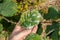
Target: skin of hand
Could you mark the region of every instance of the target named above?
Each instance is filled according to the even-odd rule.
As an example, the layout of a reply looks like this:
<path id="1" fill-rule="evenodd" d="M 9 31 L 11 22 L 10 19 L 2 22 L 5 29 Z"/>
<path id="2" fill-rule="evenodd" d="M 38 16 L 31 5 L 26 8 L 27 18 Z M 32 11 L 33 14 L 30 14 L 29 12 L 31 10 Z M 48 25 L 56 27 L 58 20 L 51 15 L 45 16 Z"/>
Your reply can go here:
<path id="1" fill-rule="evenodd" d="M 38 28 L 36 25 L 34 28 L 27 30 L 23 28 L 18 24 L 17 24 L 14 29 L 9 39 L 10 40 L 24 40 L 26 37 L 27 36 L 31 33 L 36 33 L 36 32 Z"/>

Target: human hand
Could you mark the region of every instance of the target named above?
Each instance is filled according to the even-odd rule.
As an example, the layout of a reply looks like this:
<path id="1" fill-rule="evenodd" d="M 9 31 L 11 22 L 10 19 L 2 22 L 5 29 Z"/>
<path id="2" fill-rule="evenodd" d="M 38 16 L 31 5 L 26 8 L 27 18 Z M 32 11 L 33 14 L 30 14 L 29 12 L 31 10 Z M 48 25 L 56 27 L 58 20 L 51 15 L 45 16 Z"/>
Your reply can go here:
<path id="1" fill-rule="evenodd" d="M 34 28 L 27 30 L 23 28 L 18 24 L 15 26 L 15 28 L 12 33 L 9 40 L 24 40 L 26 37 L 27 36 L 31 33 L 36 33 L 36 32 L 38 28 L 36 25 Z"/>

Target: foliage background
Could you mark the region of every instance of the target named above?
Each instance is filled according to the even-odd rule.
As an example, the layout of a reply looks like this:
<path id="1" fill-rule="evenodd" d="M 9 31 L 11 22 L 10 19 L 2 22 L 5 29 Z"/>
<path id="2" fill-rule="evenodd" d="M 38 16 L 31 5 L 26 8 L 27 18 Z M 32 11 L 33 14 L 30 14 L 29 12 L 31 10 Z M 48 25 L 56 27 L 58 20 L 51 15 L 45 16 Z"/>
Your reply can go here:
<path id="1" fill-rule="evenodd" d="M 42 14 L 43 18 L 44 18 L 42 22 L 39 23 L 38 28 L 39 26 L 37 33 L 37 34 L 42 35 L 46 35 L 44 34 L 43 33 L 43 29 L 47 35 L 48 33 L 47 38 L 49 40 L 60 40 L 60 2 L 59 4 L 60 1 L 58 0 L 52 0 L 54 1 L 50 0 L 45 1 L 47 0 L 0 0 L 0 39 L 3 40 L 8 40 L 8 39 L 16 24 L 19 20 L 22 13 L 28 10 L 35 9 L 36 9 Z M 57 8 L 57 9 L 56 10 L 56 8 Z M 45 24 L 45 25 L 44 26 L 44 24 Z M 44 29 L 45 28 L 47 29 Z M 52 31 L 52 32 L 51 33 L 51 31 Z M 50 32 L 50 33 L 49 34 L 49 32 Z"/>

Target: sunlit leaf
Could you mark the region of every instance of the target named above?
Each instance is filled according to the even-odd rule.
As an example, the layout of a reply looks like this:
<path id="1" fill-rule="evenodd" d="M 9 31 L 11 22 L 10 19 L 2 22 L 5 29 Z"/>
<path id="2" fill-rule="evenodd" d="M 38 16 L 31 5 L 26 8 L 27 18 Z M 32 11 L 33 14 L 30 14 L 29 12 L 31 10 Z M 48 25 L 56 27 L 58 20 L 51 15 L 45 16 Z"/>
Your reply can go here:
<path id="1" fill-rule="evenodd" d="M 39 22 L 43 21 L 42 20 L 42 17 L 40 13 L 36 10 L 34 8 L 34 10 L 23 12 L 25 13 L 22 13 L 20 20 L 20 24 L 21 26 L 26 28 L 27 29 L 33 28 L 35 26 L 39 24 Z"/>
<path id="2" fill-rule="evenodd" d="M 1 9 L 0 14 L 7 17 L 10 17 L 17 13 L 17 6 L 15 2 L 7 0 L 4 0 L 4 2 L 0 4 L 3 4 L 1 5 Z"/>

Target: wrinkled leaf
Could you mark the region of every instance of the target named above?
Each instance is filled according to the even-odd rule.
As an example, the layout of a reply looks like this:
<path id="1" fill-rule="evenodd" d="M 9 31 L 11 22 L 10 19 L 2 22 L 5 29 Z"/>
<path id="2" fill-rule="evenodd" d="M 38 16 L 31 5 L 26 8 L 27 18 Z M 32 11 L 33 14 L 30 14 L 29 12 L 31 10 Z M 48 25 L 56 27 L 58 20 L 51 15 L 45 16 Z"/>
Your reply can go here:
<path id="1" fill-rule="evenodd" d="M 1 8 L 1 10 L 0 14 L 7 17 L 11 17 L 12 16 L 16 13 L 17 13 L 17 6 L 15 2 L 7 0 L 4 0 L 3 4 L 2 2 L 1 5 L 2 3 L 0 10 Z"/>
<path id="2" fill-rule="evenodd" d="M 20 20 L 20 25 L 23 27 L 27 29 L 33 28 L 35 26 L 39 24 L 39 22 L 43 21 L 42 20 L 42 17 L 40 13 L 36 10 L 34 8 L 34 10 L 23 12 L 25 13 L 22 13 Z"/>

